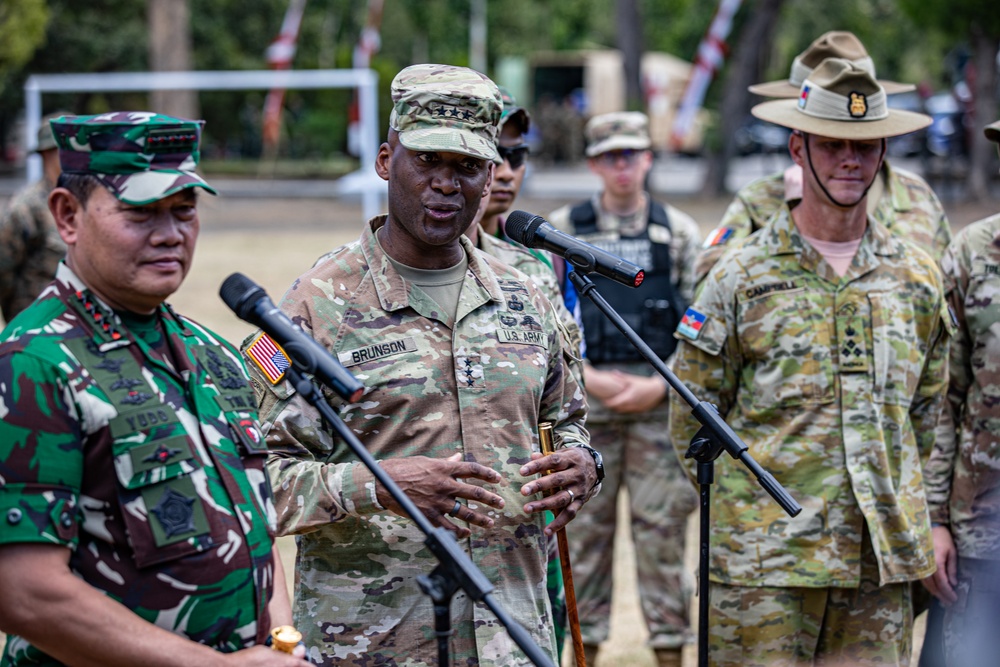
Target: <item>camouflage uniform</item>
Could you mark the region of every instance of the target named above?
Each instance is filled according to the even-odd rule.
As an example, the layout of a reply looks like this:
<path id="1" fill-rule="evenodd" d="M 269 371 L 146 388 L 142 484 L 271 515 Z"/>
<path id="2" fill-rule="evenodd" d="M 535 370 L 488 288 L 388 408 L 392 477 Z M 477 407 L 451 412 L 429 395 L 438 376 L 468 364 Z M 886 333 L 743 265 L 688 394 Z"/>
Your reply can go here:
<path id="1" fill-rule="evenodd" d="M 944 633 L 949 657 L 956 664 L 985 664 L 996 655 L 996 641 L 980 645 L 973 642 L 995 636 L 1000 590 L 1000 453 L 997 448 L 1000 420 L 997 397 L 1000 392 L 1000 378 L 995 361 L 1000 353 L 997 325 L 1000 315 L 1000 214 L 965 227 L 956 237 L 942 261 L 949 301 L 959 323 L 959 332 L 951 346 L 947 419 L 943 420 L 935 448 L 925 472 L 931 520 L 950 529 L 958 555 L 958 602 L 947 609 Z M 963 654 L 963 650 L 984 651 L 988 645 L 990 652 Z"/>
<path id="2" fill-rule="evenodd" d="M 438 305 L 401 277 L 374 237 L 385 216 L 366 224 L 360 240 L 333 251 L 294 283 L 279 305 L 287 315 L 338 357 L 368 389 L 359 403 L 344 405 L 331 395 L 343 419 L 376 458 L 415 456 L 443 457 L 456 453 L 500 472 L 504 480 L 494 491 L 504 498 L 507 509 L 495 512 L 495 527 L 474 530 L 461 544 L 495 587 L 494 597 L 551 657 L 556 655 L 546 584 L 544 517 L 523 515 L 518 470 L 538 448 L 536 425 L 541 421 L 553 422 L 562 447 L 588 442 L 583 423 L 585 404 L 581 389 L 562 361 L 564 353 L 551 305 L 527 276 L 475 250 L 467 238 L 460 237 L 469 261 L 454 324 L 442 323 Z M 377 501 L 373 476 L 320 422 L 319 414 L 283 380 L 274 385 L 253 367 L 262 405 L 281 534 L 299 534 L 294 614 L 314 663 L 327 665 L 436 664 L 437 653 L 431 601 L 420 592 L 415 577 L 429 573 L 437 562 L 423 547 L 424 536 L 407 518 L 386 512 Z M 454 664 L 521 665 L 527 662 L 490 611 L 459 593 L 452 603 Z"/>
<path id="3" fill-rule="evenodd" d="M 674 358 L 675 373 L 700 399 L 713 403 L 750 448 L 749 454 L 784 485 L 804 509 L 791 520 L 744 467 L 724 457 L 718 462 L 712 502 L 711 579 L 738 594 L 752 595 L 755 587 L 780 589 L 793 596 L 809 589 L 849 588 L 904 608 L 900 623 L 909 623 L 909 582 L 930 575 L 935 568 L 920 464 L 933 447 L 933 429 L 943 402 L 949 332 L 953 331 L 938 270 L 930 256 L 896 238 L 869 216 L 867 229 L 851 266 L 842 278 L 802 237 L 785 207 L 759 232 L 725 255 L 711 273 L 677 333 L 682 342 Z M 771 624 L 801 622 L 801 610 L 786 596 L 784 609 L 769 618 L 762 609 L 742 608 L 742 619 L 735 619 L 713 603 L 712 641 L 718 649 L 737 638 L 740 623 L 761 644 Z M 671 437 L 681 457 L 697 428 L 687 405 L 672 395 Z M 856 643 L 842 654 L 873 661 L 885 636 L 865 632 L 847 638 Z M 892 621 L 882 626 L 900 646 L 908 646 L 909 627 Z"/>
<path id="4" fill-rule="evenodd" d="M 871 214 L 884 227 L 915 244 L 939 262 L 951 239 L 950 226 L 940 201 L 927 183 L 916 174 L 889 166 L 889 162 L 885 160 L 880 176 L 887 185 Z M 783 174 L 777 173 L 757 180 L 743 187 L 736 195 L 725 212 L 722 220 L 706 241 L 706 246 L 697 259 L 695 271 L 696 283 L 700 284 L 725 251 L 761 228 L 786 202 Z M 797 200 L 788 203 L 793 207 Z"/>
<path id="5" fill-rule="evenodd" d="M 11 200 L 0 224 L 0 310 L 6 322 L 10 322 L 16 315 L 26 308 L 52 279 L 61 258 L 65 255 L 66 247 L 59 234 L 48 208 L 47 199 L 52 185 L 43 179 L 22 190 Z"/>
<path id="6" fill-rule="evenodd" d="M 574 520 L 569 536 L 583 642 L 594 646 L 608 638 L 611 609 L 613 545 L 617 520 L 617 495 L 626 488 L 629 492 L 632 536 L 635 543 L 640 599 L 650 634 L 649 645 L 655 648 L 677 648 L 690 639 L 688 604 L 691 585 L 684 579 L 683 558 L 687 518 L 698 502 L 674 455 L 668 437 L 668 402 L 642 414 L 620 414 L 605 407 L 597 400 L 589 404 L 587 423 L 593 445 L 602 453 L 606 476 L 602 494 L 588 503 L 587 509 Z M 690 301 L 693 291 L 693 267 L 700 243 L 698 226 L 690 216 L 667 204 L 671 235 L 670 239 L 653 239 L 670 245 L 671 279 L 684 299 Z M 591 198 L 602 238 L 626 238 L 642 232 L 649 214 L 644 211 L 636 220 L 625 220 L 601 209 L 599 193 Z M 650 375 L 653 371 L 647 362 L 595 364 L 595 368 L 606 370 L 613 368 L 636 375 Z M 571 206 L 563 207 L 546 216 L 553 226 L 569 234 L 574 233 L 569 217 Z"/>
<path id="7" fill-rule="evenodd" d="M 0 511 L 4 524 L 0 544 L 33 543 L 61 545 L 71 549 L 69 567 L 79 577 L 152 624 L 228 653 L 264 641 L 270 629 L 268 606 L 273 586 L 272 538 L 275 515 L 264 467 L 266 453 L 256 419 L 253 396 L 237 351 L 203 327 L 162 305 L 151 322 L 125 321 L 92 294 L 66 265 L 60 265 L 54 282 L 0 335 L 0 381 L 5 405 L 0 431 Z M 17 636 L 9 637 L 2 665 L 60 665 Z"/>

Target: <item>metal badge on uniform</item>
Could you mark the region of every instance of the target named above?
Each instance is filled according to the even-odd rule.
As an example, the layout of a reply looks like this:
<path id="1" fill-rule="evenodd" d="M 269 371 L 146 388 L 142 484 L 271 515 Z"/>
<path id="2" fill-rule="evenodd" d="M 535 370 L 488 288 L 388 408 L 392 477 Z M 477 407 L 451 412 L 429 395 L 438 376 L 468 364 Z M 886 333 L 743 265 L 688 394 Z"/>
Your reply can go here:
<path id="1" fill-rule="evenodd" d="M 267 379 L 274 385 L 281 381 L 290 363 L 280 346 L 275 343 L 267 334 L 261 333 L 248 347 L 246 351 L 247 356 L 255 363 Z"/>
<path id="2" fill-rule="evenodd" d="M 362 363 L 382 359 L 387 357 L 417 350 L 417 346 L 414 336 L 404 338 L 381 343 L 377 343 L 363 347 L 338 353 L 338 359 L 343 366 L 350 367 Z"/>
<path id="3" fill-rule="evenodd" d="M 706 248 L 724 244 L 732 237 L 734 230 L 729 227 L 719 227 L 712 232 L 706 239 L 703 245 Z"/>
<path id="4" fill-rule="evenodd" d="M 686 311 L 680 323 L 677 328 L 677 333 L 691 340 L 697 340 L 708 317 L 691 306 Z"/>

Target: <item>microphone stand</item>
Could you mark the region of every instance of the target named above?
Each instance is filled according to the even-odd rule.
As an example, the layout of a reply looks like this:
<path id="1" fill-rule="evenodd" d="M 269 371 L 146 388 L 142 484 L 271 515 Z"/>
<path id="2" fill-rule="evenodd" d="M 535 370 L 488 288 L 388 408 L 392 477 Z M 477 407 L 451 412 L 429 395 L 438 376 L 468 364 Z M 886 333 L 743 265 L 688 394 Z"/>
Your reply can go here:
<path id="1" fill-rule="evenodd" d="M 802 508 L 770 473 L 761 468 L 747 452 L 748 447 L 721 417 L 714 405 L 698 399 L 672 372 L 666 365 L 607 302 L 599 292 L 591 279 L 579 271 L 568 271 L 568 275 L 580 295 L 588 297 L 681 397 L 692 407 L 692 413 L 702 425 L 694 437 L 684 458 L 693 458 L 698 462 L 697 474 L 700 496 L 699 597 L 698 667 L 708 667 L 709 571 L 711 485 L 714 480 L 714 461 L 725 450 L 734 458 L 740 460 L 755 476 L 760 484 L 792 518 L 799 514 Z"/>
<path id="2" fill-rule="evenodd" d="M 484 602 L 506 629 L 513 640 L 537 667 L 555 667 L 526 631 L 491 597 L 493 586 L 461 548 L 450 531 L 442 527 L 435 528 L 420 510 L 387 474 L 324 398 L 313 382 L 292 364 L 286 371 L 289 380 L 302 397 L 319 411 L 322 417 L 344 441 L 427 537 L 424 543 L 440 562 L 430 574 L 418 577 L 418 583 L 424 593 L 430 596 L 434 604 L 435 632 L 438 642 L 439 665 L 444 667 L 450 664 L 449 641 L 453 633 L 450 624 L 450 599 L 458 589 L 464 590 L 471 600 Z"/>

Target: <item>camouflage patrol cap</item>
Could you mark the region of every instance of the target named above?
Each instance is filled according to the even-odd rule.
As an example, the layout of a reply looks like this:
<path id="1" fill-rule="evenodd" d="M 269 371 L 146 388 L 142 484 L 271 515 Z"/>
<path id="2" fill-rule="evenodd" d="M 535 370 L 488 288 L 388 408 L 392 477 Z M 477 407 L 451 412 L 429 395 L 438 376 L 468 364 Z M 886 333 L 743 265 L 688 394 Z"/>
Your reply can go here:
<path id="1" fill-rule="evenodd" d="M 498 125 L 502 110 L 502 100 L 497 86 L 487 76 L 468 68 L 434 64 L 421 64 L 408 67 L 398 73 L 391 84 L 392 111 L 390 117 L 390 127 L 398 132 L 400 141 L 407 149 L 418 151 L 455 152 L 487 160 L 493 160 L 497 154 Z"/>
<path id="2" fill-rule="evenodd" d="M 626 149 L 645 150 L 651 147 L 647 116 L 639 112 L 613 112 L 596 116 L 590 119 L 585 128 L 585 136 L 587 143 L 586 156 L 593 157 L 609 151 Z"/>
<path id="3" fill-rule="evenodd" d="M 200 158 L 199 143 L 203 122 L 170 117 L 150 112 L 112 112 L 93 116 L 64 116 L 50 122 L 59 151 L 62 171 L 72 174 L 89 174 L 95 176 L 122 202 L 133 205 L 146 205 L 191 187 L 200 187 L 215 195 L 215 190 L 194 172 Z"/>
<path id="4" fill-rule="evenodd" d="M 760 96 L 782 98 L 794 98 L 798 96 L 802 83 L 822 61 L 828 58 L 841 58 L 849 61 L 871 74 L 874 79 L 876 75 L 874 63 L 862 43 L 853 33 L 845 31 L 830 31 L 823 34 L 793 60 L 788 79 L 757 84 L 748 87 L 749 91 Z M 887 95 L 915 90 L 915 85 L 885 80 L 877 80 L 884 89 Z"/>
<path id="5" fill-rule="evenodd" d="M 39 153 L 58 148 L 51 128 L 50 121 L 65 115 L 68 115 L 67 112 L 57 112 L 46 115 L 42 118 L 37 132 L 36 146 L 32 152 Z"/>
<path id="6" fill-rule="evenodd" d="M 882 139 L 915 131 L 929 125 L 932 121 L 927 115 L 888 108 L 885 91 L 868 71 L 847 60 L 831 58 L 822 62 L 803 83 L 798 100 L 790 99 L 773 100 L 756 105 L 750 112 L 759 119 L 806 133 L 841 139 L 854 140 Z"/>
<path id="7" fill-rule="evenodd" d="M 994 142 L 1000 143 L 1000 119 L 984 128 L 984 133 L 987 139 Z"/>
<path id="8" fill-rule="evenodd" d="M 507 122 L 512 122 L 516 123 L 522 135 L 528 133 L 530 126 L 530 116 L 527 111 L 518 105 L 514 96 L 507 88 L 500 86 L 499 88 L 503 105 L 503 109 L 499 125 L 499 130 L 503 128 Z"/>

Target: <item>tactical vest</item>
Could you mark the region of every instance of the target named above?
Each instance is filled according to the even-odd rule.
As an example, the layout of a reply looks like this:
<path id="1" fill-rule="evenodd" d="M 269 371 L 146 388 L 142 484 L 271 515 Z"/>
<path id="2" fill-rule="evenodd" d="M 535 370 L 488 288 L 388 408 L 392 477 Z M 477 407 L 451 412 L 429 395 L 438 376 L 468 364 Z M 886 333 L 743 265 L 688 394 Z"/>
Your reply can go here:
<path id="1" fill-rule="evenodd" d="M 641 234 L 622 239 L 628 241 L 645 241 L 648 245 L 650 264 L 645 267 L 645 279 L 639 288 L 631 288 L 596 274 L 590 275 L 598 291 L 649 347 L 662 359 L 669 357 L 675 349 L 677 340 L 672 336 L 687 307 L 671 277 L 670 245 L 650 240 L 649 227 L 655 225 L 671 230 L 667 212 L 663 206 L 653 200 L 646 227 Z M 641 355 L 589 298 L 580 298 L 580 305 L 588 358 L 593 363 L 628 362 L 643 361 Z M 592 202 L 588 200 L 573 207 L 569 214 L 575 235 L 597 247 L 617 255 L 619 249 L 598 234 L 597 215 Z"/>

